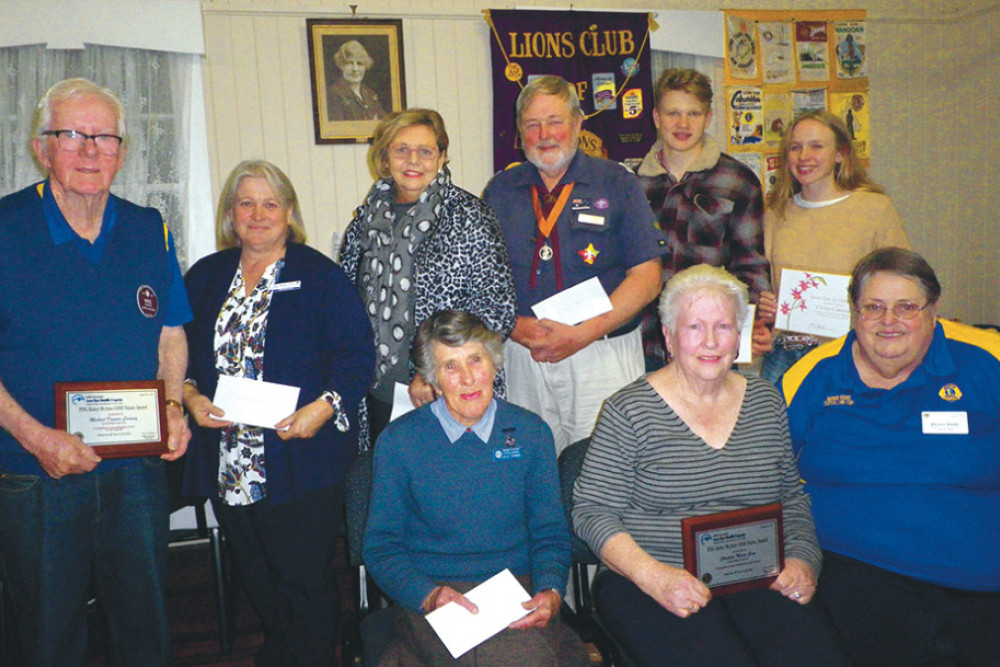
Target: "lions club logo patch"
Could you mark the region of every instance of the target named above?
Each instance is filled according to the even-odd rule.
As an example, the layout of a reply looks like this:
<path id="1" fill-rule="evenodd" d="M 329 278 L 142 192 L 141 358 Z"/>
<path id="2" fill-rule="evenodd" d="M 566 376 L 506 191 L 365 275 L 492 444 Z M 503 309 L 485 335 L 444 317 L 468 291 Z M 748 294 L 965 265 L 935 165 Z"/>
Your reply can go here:
<path id="1" fill-rule="evenodd" d="M 939 390 L 939 395 L 944 401 L 953 402 L 958 401 L 962 396 L 961 390 L 953 383 L 948 383 Z"/>

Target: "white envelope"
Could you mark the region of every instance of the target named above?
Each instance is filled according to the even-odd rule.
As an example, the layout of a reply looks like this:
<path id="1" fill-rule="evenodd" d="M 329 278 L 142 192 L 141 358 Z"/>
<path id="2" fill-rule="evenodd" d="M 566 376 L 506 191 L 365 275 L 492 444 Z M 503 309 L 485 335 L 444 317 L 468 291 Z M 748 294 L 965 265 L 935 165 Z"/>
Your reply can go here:
<path id="1" fill-rule="evenodd" d="M 281 384 L 222 375 L 219 378 L 213 403 L 226 412 L 221 420 L 273 429 L 275 424 L 295 412 L 301 388 Z"/>
<path id="2" fill-rule="evenodd" d="M 735 363 L 742 364 L 748 364 L 752 363 L 752 337 L 755 318 L 756 304 L 749 304 L 747 318 L 741 331 L 740 345 L 737 358 L 735 359 Z"/>
<path id="3" fill-rule="evenodd" d="M 408 392 L 408 385 L 397 382 L 394 385 L 394 395 L 390 421 L 393 421 L 407 413 L 415 409 Z"/>
<path id="4" fill-rule="evenodd" d="M 609 298 L 598 278 L 594 277 L 564 290 L 532 306 L 532 310 L 539 319 L 547 319 L 571 326 L 605 313 L 610 312 L 613 308 Z"/>
<path id="5" fill-rule="evenodd" d="M 425 617 L 455 659 L 506 628 L 513 622 L 531 613 L 520 605 L 532 598 L 507 568 L 464 595 L 478 607 L 478 614 L 473 614 L 453 601 L 429 613 Z"/>

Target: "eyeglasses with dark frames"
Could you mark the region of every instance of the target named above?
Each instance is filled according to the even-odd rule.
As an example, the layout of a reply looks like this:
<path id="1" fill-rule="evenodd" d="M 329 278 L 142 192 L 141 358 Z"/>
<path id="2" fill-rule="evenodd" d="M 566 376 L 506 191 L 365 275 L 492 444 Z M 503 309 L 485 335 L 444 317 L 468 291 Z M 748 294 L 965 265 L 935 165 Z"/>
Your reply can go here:
<path id="1" fill-rule="evenodd" d="M 93 140 L 98 153 L 111 156 L 118 154 L 122 143 L 122 137 L 110 134 L 101 134 L 91 135 L 70 129 L 43 131 L 42 135 L 56 137 L 60 149 L 66 152 L 78 152 L 82 150 L 88 140 Z"/>

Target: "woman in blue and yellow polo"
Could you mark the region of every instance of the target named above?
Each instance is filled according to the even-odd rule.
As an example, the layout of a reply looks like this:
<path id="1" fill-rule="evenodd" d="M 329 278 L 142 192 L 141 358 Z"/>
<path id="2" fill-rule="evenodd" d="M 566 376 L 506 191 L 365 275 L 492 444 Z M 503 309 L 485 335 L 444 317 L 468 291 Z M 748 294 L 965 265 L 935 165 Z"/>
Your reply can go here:
<path id="1" fill-rule="evenodd" d="M 1000 491 L 1000 335 L 936 318 L 941 289 L 933 270 L 922 257 L 908 250 L 887 247 L 867 255 L 854 268 L 849 295 L 855 312 L 853 332 L 814 350 L 786 373 L 780 385 L 787 401 L 793 444 L 813 507 L 818 537 L 824 552 L 824 570 L 818 593 L 858 665 L 907 665 L 930 664 L 995 665 L 1000 646 Z"/>

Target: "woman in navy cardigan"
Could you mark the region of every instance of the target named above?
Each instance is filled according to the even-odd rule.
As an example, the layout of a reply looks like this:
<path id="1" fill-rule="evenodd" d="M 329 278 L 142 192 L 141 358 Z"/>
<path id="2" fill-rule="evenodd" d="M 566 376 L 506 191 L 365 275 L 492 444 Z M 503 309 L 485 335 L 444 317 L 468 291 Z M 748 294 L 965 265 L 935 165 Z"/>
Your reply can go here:
<path id="1" fill-rule="evenodd" d="M 333 664 L 339 601 L 331 567 L 336 527 L 341 520 L 343 475 L 357 447 L 357 410 L 374 376 L 374 348 L 370 323 L 356 290 L 336 263 L 306 245 L 296 194 L 286 175 L 273 165 L 259 160 L 238 164 L 222 191 L 217 218 L 217 241 L 221 251 L 197 262 L 184 278 L 195 319 L 187 326 L 190 362 L 183 400 L 196 424 L 185 468 L 185 494 L 209 497 L 233 551 L 240 578 L 263 623 L 266 640 L 255 664 Z M 301 388 L 295 412 L 268 428 L 230 422 L 212 401 L 220 374 Z"/>

